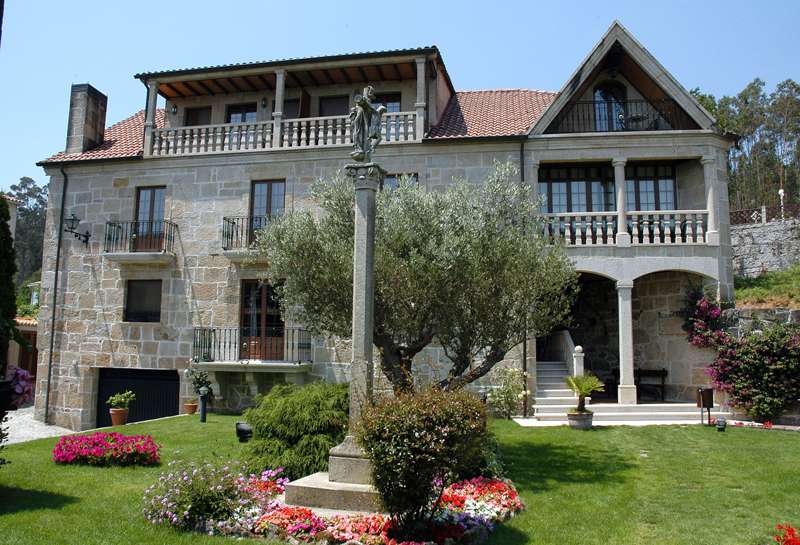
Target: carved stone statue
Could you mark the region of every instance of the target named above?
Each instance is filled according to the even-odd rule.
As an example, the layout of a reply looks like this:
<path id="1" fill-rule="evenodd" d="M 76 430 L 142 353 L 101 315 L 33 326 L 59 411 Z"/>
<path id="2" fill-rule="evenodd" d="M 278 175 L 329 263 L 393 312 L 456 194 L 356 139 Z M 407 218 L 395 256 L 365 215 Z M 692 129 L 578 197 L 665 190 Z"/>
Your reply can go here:
<path id="1" fill-rule="evenodd" d="M 350 116 L 354 149 L 350 155 L 357 162 L 370 162 L 372 153 L 381 139 L 381 117 L 386 111 L 386 107 L 382 105 L 376 106 L 371 103 L 375 98 L 373 87 L 369 85 L 364 89 L 362 94 L 355 97 L 355 105 L 351 108 Z"/>

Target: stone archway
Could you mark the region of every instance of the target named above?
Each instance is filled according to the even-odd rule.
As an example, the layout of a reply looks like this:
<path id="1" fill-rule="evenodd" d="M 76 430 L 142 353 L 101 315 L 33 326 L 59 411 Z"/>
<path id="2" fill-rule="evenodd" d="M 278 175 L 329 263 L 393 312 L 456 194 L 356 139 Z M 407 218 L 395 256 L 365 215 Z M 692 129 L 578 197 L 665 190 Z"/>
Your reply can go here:
<path id="1" fill-rule="evenodd" d="M 633 361 L 636 369 L 655 370 L 666 370 L 665 400 L 670 401 L 694 401 L 697 387 L 709 385 L 704 369 L 714 356 L 713 351 L 694 347 L 687 342 L 682 326 L 684 319 L 681 313 L 685 309 L 687 291 L 691 285 L 697 285 L 714 280 L 696 273 L 670 270 L 651 273 L 639 277 L 634 280 L 631 300 L 633 332 Z M 650 399 L 659 391 L 651 386 L 639 386 L 639 396 L 643 399 Z"/>

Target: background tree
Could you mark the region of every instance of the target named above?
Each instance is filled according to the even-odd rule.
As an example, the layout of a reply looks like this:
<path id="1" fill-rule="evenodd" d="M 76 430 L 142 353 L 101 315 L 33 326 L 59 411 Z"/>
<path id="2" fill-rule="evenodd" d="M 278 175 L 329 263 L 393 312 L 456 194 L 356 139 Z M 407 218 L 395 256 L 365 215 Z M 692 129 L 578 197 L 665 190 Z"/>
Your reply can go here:
<path id="1" fill-rule="evenodd" d="M 16 249 L 18 269 L 17 283 L 22 286 L 25 281 L 32 281 L 39 280 L 39 278 L 29 279 L 41 269 L 43 248 L 43 243 L 48 195 L 48 186 L 38 186 L 31 177 L 22 177 L 18 184 L 11 185 L 8 194 L 22 201 L 18 209 L 16 233 Z"/>
<path id="2" fill-rule="evenodd" d="M 797 143 L 800 138 L 800 85 L 790 79 L 780 82 L 773 93 L 765 93 L 765 82 L 756 78 L 735 96 L 725 96 L 719 99 L 696 88 L 691 91 L 697 100 L 716 117 L 719 129 L 737 134 L 739 138 L 736 146 L 729 151 L 729 189 L 731 209 L 754 208 L 762 205 L 773 206 L 780 204 L 778 190 L 784 188 L 786 204 L 800 202 L 800 148 Z"/>
<path id="3" fill-rule="evenodd" d="M 15 323 L 16 310 L 14 280 L 16 269 L 14 247 L 9 224 L 10 214 L 7 201 L 0 197 L 0 380 L 4 380 L 7 363 L 6 358 L 9 346 L 9 341 L 19 337 L 19 333 L 16 328 Z"/>
<path id="4" fill-rule="evenodd" d="M 513 181 L 514 168 L 500 165 L 480 187 L 458 184 L 442 193 L 426 191 L 408 179 L 401 180 L 396 190 L 378 193 L 376 219 L 374 340 L 381 369 L 397 393 L 413 391 L 412 358 L 437 337 L 454 361 L 453 370 L 439 386 L 446 389 L 456 389 L 484 375 L 521 339 L 526 326 L 536 334 L 545 334 L 567 312 L 575 275 L 561 247 L 546 247 L 531 191 Z M 268 264 L 267 277 L 276 286 L 287 313 L 316 333 L 346 337 L 351 336 L 354 190 L 348 180 L 338 178 L 313 184 L 310 195 L 320 210 L 288 213 L 270 224 L 258 238 L 258 251 Z"/>

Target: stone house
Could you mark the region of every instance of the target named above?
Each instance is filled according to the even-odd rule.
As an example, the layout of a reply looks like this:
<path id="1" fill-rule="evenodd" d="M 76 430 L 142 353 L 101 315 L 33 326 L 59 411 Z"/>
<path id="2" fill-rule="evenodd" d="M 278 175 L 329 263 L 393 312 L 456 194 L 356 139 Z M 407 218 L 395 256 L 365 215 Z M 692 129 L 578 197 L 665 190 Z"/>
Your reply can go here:
<path id="1" fill-rule="evenodd" d="M 732 139 L 715 129 L 715 121 L 631 34 L 615 21 L 558 92 L 515 89 L 456 92 L 440 51 L 434 47 L 239 64 L 136 74 L 147 90 L 146 109 L 105 129 L 106 96 L 89 85 L 72 86 L 66 150 L 40 162 L 50 179 L 39 326 L 39 359 L 36 417 L 77 430 L 105 423 L 105 397 L 127 386 L 140 393 L 131 418 L 177 413 L 191 393 L 182 371 L 193 362 L 212 373 L 217 407 L 235 409 L 277 381 L 348 380 L 348 344 L 314 337 L 282 315 L 270 287 L 259 282 L 259 269 L 246 261 L 253 234 L 276 214 L 308 206 L 308 188 L 315 179 L 335 175 L 348 160 L 350 129 L 347 114 L 354 95 L 370 82 L 388 111 L 382 124 L 383 141 L 374 158 L 389 172 L 384 191 L 399 174 L 411 174 L 426 189 L 437 190 L 457 177 L 480 183 L 496 161 L 517 163 L 522 181 L 537 187 L 550 238 L 563 240 L 584 285 L 570 327 L 530 345 L 527 365 L 539 396 L 567 403 L 562 374 L 575 371 L 574 344 L 583 344 L 585 364 L 612 385 L 612 401 L 636 405 L 638 370 L 665 369 L 667 400 L 692 400 L 708 355 L 687 345 L 677 315 L 690 282 L 711 283 L 725 299 L 733 293 L 725 158 Z M 415 370 L 420 380 L 431 379 L 448 366 L 440 348 L 432 345 L 419 356 Z M 88 244 L 61 235 L 60 220 L 74 214 L 91 234 Z M 49 348 L 51 327 L 55 334 L 53 354 Z"/>

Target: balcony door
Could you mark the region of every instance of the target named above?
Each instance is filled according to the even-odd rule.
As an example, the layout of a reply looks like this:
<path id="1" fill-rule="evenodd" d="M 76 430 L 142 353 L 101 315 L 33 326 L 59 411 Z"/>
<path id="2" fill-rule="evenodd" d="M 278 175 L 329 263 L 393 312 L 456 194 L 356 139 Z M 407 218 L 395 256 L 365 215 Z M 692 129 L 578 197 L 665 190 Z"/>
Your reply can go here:
<path id="1" fill-rule="evenodd" d="M 243 280 L 241 290 L 241 315 L 240 319 L 241 333 L 241 359 L 273 360 L 282 361 L 284 357 L 284 323 L 281 317 L 279 304 L 273 287 L 259 280 Z"/>
<path id="2" fill-rule="evenodd" d="M 164 247 L 164 234 L 165 230 L 164 219 L 165 197 L 165 187 L 141 187 L 137 189 L 136 213 L 136 220 L 132 230 L 133 237 L 131 242 L 133 251 L 150 252 L 162 251 Z"/>
<path id="3" fill-rule="evenodd" d="M 265 181 L 254 181 L 252 185 L 251 194 L 251 208 L 249 217 L 248 234 L 248 245 L 255 241 L 255 235 L 258 230 L 264 228 L 270 219 L 277 216 L 283 211 L 285 203 L 285 181 L 281 180 L 269 180 Z"/>

